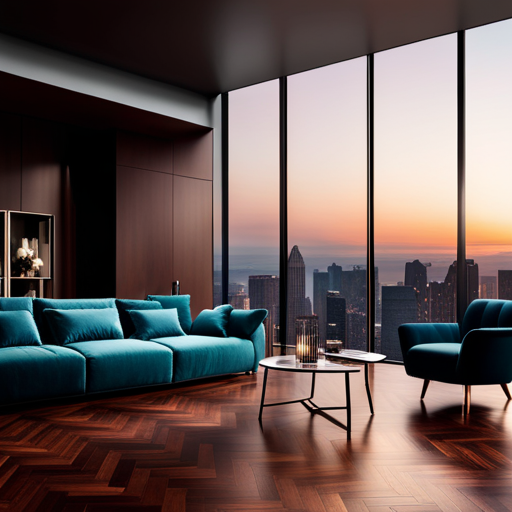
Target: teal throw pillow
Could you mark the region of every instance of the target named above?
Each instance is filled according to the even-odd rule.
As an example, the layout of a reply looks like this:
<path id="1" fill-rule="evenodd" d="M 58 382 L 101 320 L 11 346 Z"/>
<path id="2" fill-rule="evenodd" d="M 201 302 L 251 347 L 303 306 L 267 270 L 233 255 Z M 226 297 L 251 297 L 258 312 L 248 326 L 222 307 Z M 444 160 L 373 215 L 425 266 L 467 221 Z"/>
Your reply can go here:
<path id="1" fill-rule="evenodd" d="M 0 300 L 0 311 L 14 311 L 25 310 L 32 314 L 33 312 L 33 299 L 29 297 L 2 297 Z"/>
<path id="2" fill-rule="evenodd" d="M 135 333 L 135 327 L 129 313 L 130 310 L 161 310 L 162 306 L 159 302 L 143 300 L 138 300 L 116 299 L 116 307 L 117 307 L 121 324 L 125 338 L 129 338 Z"/>
<path id="3" fill-rule="evenodd" d="M 0 311 L 0 348 L 19 346 L 41 345 L 39 333 L 32 315 L 27 310 L 20 310 L 16 311 Z"/>
<path id="4" fill-rule="evenodd" d="M 49 309 L 45 309 L 43 313 L 48 323 L 53 336 L 54 343 L 60 345 L 65 345 L 71 343 L 84 341 L 107 340 L 123 339 L 123 333 L 120 322 L 118 313 L 116 308 L 106 308 L 104 309 L 73 309 L 67 310 Z"/>
<path id="5" fill-rule="evenodd" d="M 178 317 L 182 328 L 186 334 L 190 333 L 192 322 L 190 307 L 190 295 L 148 295 L 147 297 L 148 301 L 158 301 L 164 309 L 177 309 Z"/>
<path id="6" fill-rule="evenodd" d="M 181 326 L 178 317 L 177 309 L 161 309 L 157 310 L 132 310 L 128 311 L 136 331 L 132 334 L 131 338 L 148 341 L 152 339 L 165 337 L 184 336 L 185 334 Z"/>
<path id="7" fill-rule="evenodd" d="M 196 318 L 192 325 L 190 333 L 192 335 L 200 335 L 216 337 L 227 337 L 227 331 L 229 320 L 229 316 L 233 309 L 232 305 L 223 305 L 211 310 L 203 310 Z"/>
<path id="8" fill-rule="evenodd" d="M 249 339 L 256 330 L 267 317 L 268 313 L 267 309 L 242 310 L 234 309 L 231 313 L 229 321 L 229 336 L 245 339 Z"/>

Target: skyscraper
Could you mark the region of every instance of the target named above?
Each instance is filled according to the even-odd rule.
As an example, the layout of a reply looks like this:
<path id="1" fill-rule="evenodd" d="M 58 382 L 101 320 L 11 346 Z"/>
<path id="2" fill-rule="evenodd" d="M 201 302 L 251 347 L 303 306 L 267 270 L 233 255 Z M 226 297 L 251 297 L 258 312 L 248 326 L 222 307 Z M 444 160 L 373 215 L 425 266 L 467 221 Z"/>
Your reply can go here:
<path id="1" fill-rule="evenodd" d="M 497 276 L 480 276 L 480 298 L 487 299 L 498 299 L 497 280 Z"/>
<path id="2" fill-rule="evenodd" d="M 381 347 L 382 353 L 387 355 L 388 360 L 397 361 L 402 361 L 402 356 L 398 334 L 398 327 L 404 323 L 416 323 L 417 311 L 416 293 L 412 286 L 382 286 L 382 316 L 381 339 Z"/>
<path id="3" fill-rule="evenodd" d="M 506 300 L 512 300 L 512 270 L 498 270 L 498 298 Z"/>
<path id="4" fill-rule="evenodd" d="M 404 282 L 405 286 L 411 286 L 415 290 L 417 305 L 417 322 L 422 323 L 428 321 L 428 314 L 429 310 L 428 306 L 427 287 L 427 266 L 422 263 L 418 260 L 414 260 L 413 262 L 407 262 L 405 268 L 405 278 Z"/>
<path id="5" fill-rule="evenodd" d="M 306 314 L 305 279 L 305 266 L 303 258 L 299 250 L 298 246 L 295 245 L 291 250 L 288 262 L 288 293 L 287 300 L 288 304 L 287 319 L 287 331 L 286 344 L 295 346 L 295 319 L 299 316 L 303 316 Z"/>
<path id="6" fill-rule="evenodd" d="M 328 291 L 326 298 L 327 319 L 326 336 L 326 342 L 342 342 L 342 348 L 347 348 L 346 344 L 347 334 L 347 324 L 346 299 L 341 296 L 339 291 Z"/>
<path id="7" fill-rule="evenodd" d="M 326 338 L 326 325 L 327 321 L 326 312 L 326 301 L 327 293 L 330 288 L 329 286 L 330 282 L 330 274 L 327 272 L 320 272 L 316 268 L 313 273 L 313 312 L 318 316 L 319 334 L 320 343 L 324 343 Z"/>
<path id="8" fill-rule="evenodd" d="M 258 309 L 262 308 L 268 310 L 268 316 L 265 321 L 266 353 L 267 357 L 273 355 L 273 346 L 279 343 L 278 335 L 279 313 L 279 277 L 272 275 L 256 275 L 254 276 L 249 276 L 249 294 L 250 304 L 252 309 Z"/>
<path id="9" fill-rule="evenodd" d="M 342 281 L 342 267 L 334 263 L 328 267 L 329 281 L 329 291 L 341 291 Z"/>

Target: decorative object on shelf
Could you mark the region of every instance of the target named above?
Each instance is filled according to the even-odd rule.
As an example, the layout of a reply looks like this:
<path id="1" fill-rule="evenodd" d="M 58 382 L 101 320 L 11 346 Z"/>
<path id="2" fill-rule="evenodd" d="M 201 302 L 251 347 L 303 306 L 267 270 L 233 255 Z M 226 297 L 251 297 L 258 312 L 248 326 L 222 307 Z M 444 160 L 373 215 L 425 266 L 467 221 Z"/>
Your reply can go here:
<path id="1" fill-rule="evenodd" d="M 44 265 L 43 261 L 38 256 L 38 239 L 34 238 L 29 242 L 28 238 L 22 238 L 22 247 L 18 248 L 16 253 L 16 257 L 13 263 L 12 276 L 15 277 L 40 277 L 40 267 Z"/>
<path id="2" fill-rule="evenodd" d="M 310 315 L 308 316 L 300 316 L 296 318 L 295 326 L 296 332 L 296 361 L 299 363 L 317 363 L 319 354 L 319 340 L 318 315 Z"/>
<path id="3" fill-rule="evenodd" d="M 180 282 L 178 281 L 174 281 L 172 284 L 172 295 L 180 295 Z"/>

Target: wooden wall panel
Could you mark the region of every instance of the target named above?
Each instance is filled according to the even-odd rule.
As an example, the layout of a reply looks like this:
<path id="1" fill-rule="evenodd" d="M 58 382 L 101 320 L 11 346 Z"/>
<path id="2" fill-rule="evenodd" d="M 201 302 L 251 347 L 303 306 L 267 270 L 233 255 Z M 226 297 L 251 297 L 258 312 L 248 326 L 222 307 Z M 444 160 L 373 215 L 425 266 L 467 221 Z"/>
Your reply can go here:
<path id="1" fill-rule="evenodd" d="M 212 216 L 212 182 L 178 176 L 174 176 L 174 257 L 173 278 L 180 281 L 180 293 L 191 295 L 191 306 L 193 319 L 203 309 L 212 307 L 213 301 L 213 246 L 212 233 L 213 229 Z"/>
<path id="2" fill-rule="evenodd" d="M 213 174 L 213 132 L 211 131 L 203 135 L 177 139 L 174 146 L 174 173 L 178 175 L 208 180 L 212 180 Z"/>
<path id="3" fill-rule="evenodd" d="M 0 113 L 0 210 L 21 210 L 21 117 L 5 113 Z"/>
<path id="4" fill-rule="evenodd" d="M 117 166 L 116 263 L 116 294 L 117 298 L 143 299 L 149 294 L 171 294 L 172 285 L 173 245 L 172 241 L 173 225 L 172 199 L 173 195 L 172 175 L 127 167 Z"/>
<path id="5" fill-rule="evenodd" d="M 171 141 L 134 134 L 132 133 L 119 131 L 117 135 L 117 164 L 124 166 L 156 171 L 172 174 L 173 170 L 173 146 Z"/>

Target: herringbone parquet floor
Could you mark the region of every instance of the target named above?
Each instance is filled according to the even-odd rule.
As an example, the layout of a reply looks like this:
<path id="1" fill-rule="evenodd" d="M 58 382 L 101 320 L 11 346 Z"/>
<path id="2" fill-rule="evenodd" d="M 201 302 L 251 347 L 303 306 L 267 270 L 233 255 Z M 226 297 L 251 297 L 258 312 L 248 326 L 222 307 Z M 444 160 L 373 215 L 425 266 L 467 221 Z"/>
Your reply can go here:
<path id="1" fill-rule="evenodd" d="M 370 512 L 512 511 L 512 406 L 507 410 L 505 397 L 499 386 L 473 388 L 471 416 L 465 421 L 461 414 L 462 390 L 456 386 L 431 383 L 423 408 L 419 400 L 421 381 L 407 377 L 401 366 L 380 364 L 371 371 L 376 415 L 370 416 L 361 373 L 352 377 L 353 415 L 352 440 L 347 442 L 345 432 L 319 416 L 313 417 L 299 404 L 264 409 L 262 429 L 257 419 L 263 374 L 244 375 L 215 379 L 196 384 L 85 402 L 67 402 L 0 414 L 0 510 L 19 511 L 107 512 L 114 511 L 166 512 L 261 511 Z M 307 375 L 270 372 L 266 399 L 281 400 L 306 396 L 309 384 Z M 338 395 L 343 396 L 343 375 L 321 376 L 317 380 L 317 402 L 321 405 L 337 405 Z M 334 413 L 344 420 L 344 412 Z"/>

